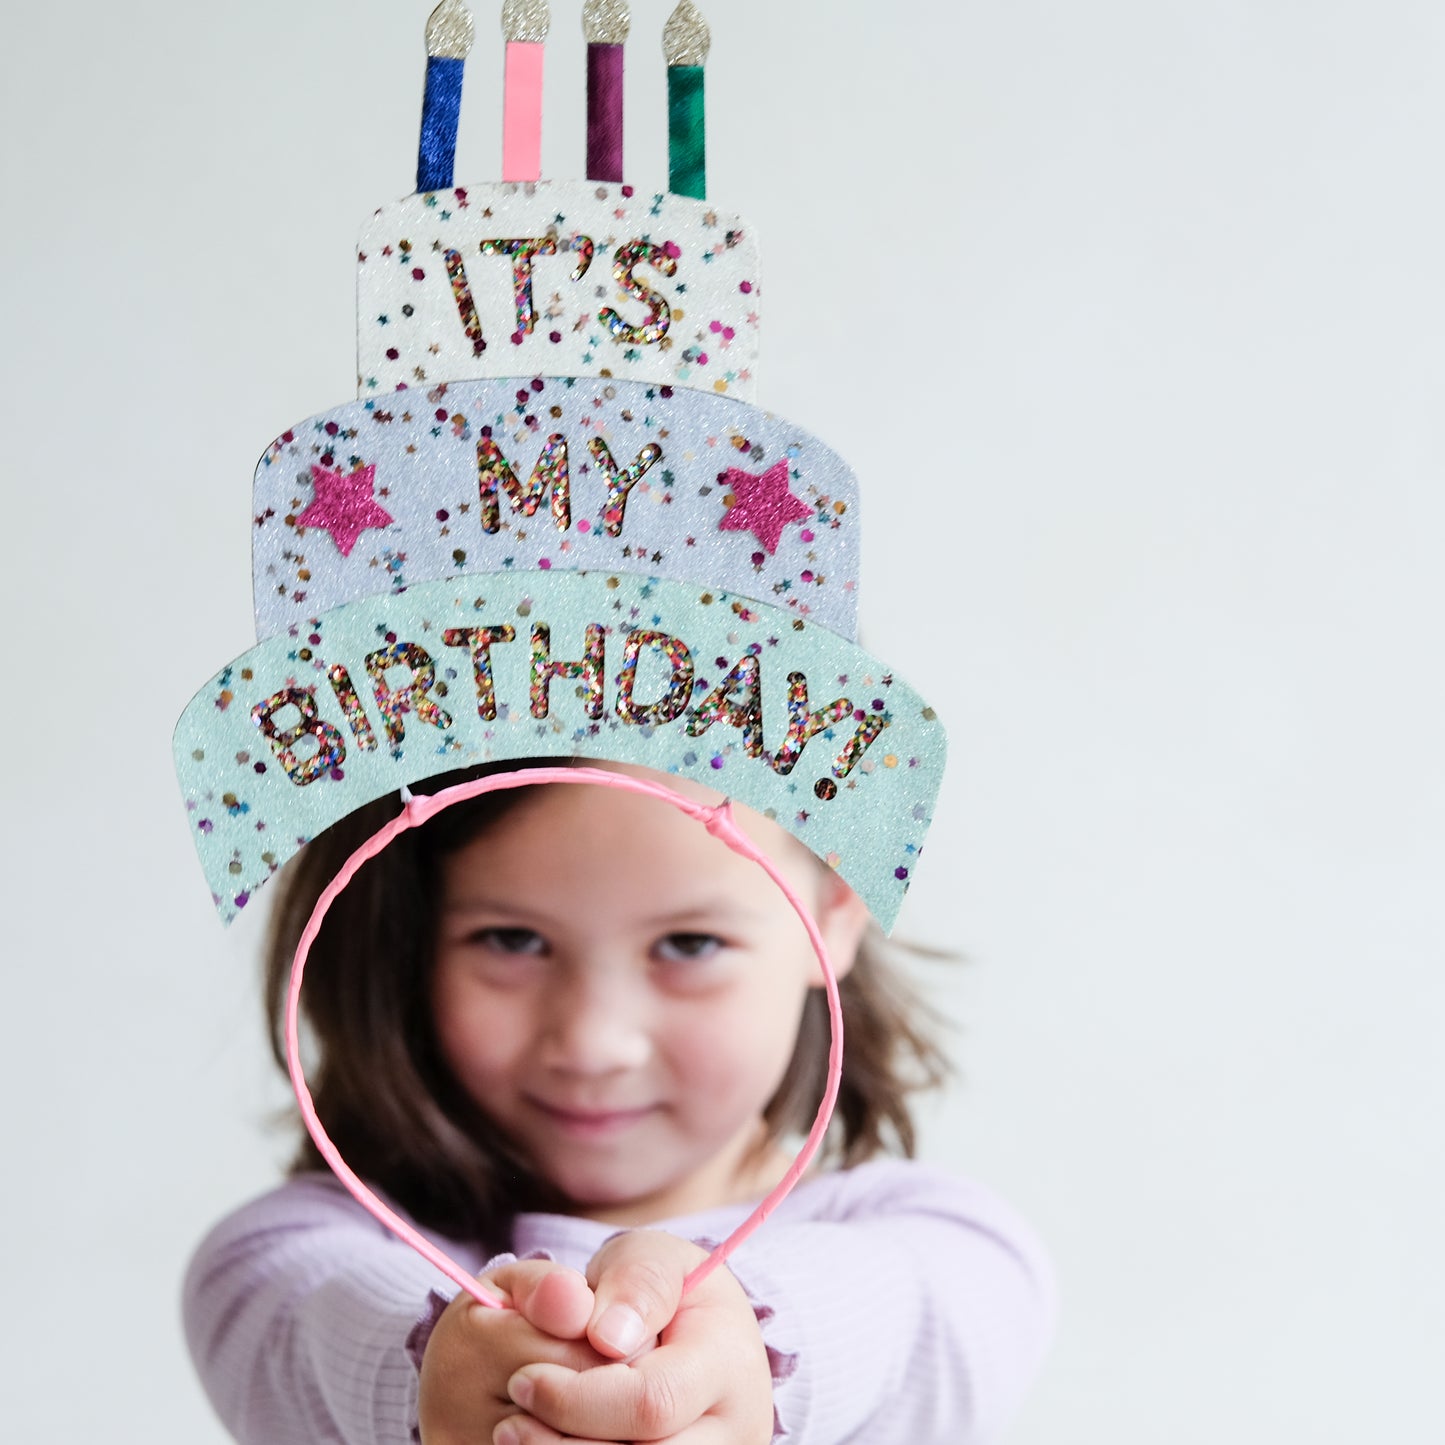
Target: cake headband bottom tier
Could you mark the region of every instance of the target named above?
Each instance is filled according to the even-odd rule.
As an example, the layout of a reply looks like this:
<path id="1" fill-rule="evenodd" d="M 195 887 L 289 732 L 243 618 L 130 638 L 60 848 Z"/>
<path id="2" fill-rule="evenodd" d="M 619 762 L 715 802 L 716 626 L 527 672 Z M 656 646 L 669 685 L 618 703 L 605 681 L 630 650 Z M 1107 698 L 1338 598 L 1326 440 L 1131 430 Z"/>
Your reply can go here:
<path id="1" fill-rule="evenodd" d="M 556 572 L 463 576 L 338 606 L 257 645 L 218 674 L 187 706 L 174 735 L 175 759 L 195 842 L 219 912 L 228 921 L 305 842 L 364 804 L 424 778 L 513 759 L 572 757 L 633 764 L 697 780 L 777 821 L 846 879 L 886 930 L 891 927 L 909 882 L 940 786 L 945 748 L 943 727 L 917 694 L 862 648 L 779 607 L 695 585 L 626 572 Z"/>

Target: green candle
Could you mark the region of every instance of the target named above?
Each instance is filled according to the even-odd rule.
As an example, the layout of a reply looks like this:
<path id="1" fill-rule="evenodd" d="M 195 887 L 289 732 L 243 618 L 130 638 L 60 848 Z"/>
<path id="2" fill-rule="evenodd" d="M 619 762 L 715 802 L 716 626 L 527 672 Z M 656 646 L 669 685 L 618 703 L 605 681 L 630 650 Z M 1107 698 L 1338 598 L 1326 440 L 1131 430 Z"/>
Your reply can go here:
<path id="1" fill-rule="evenodd" d="M 676 194 L 704 199 L 706 192 L 705 63 L 711 39 L 706 21 L 691 0 L 680 0 L 664 30 L 664 49 L 668 65 L 669 138 L 669 189 Z"/>

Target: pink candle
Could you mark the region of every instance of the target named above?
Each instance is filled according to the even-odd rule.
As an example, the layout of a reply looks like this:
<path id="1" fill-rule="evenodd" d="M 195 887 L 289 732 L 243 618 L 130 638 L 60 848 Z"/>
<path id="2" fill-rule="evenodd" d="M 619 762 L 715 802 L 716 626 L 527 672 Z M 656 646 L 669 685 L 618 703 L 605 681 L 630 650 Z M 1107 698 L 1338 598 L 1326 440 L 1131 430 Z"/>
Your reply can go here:
<path id="1" fill-rule="evenodd" d="M 511 182 L 540 180 L 543 72 L 545 41 L 551 24 L 547 0 L 506 0 L 502 14 L 502 28 L 506 43 L 503 132 L 503 179 Z"/>

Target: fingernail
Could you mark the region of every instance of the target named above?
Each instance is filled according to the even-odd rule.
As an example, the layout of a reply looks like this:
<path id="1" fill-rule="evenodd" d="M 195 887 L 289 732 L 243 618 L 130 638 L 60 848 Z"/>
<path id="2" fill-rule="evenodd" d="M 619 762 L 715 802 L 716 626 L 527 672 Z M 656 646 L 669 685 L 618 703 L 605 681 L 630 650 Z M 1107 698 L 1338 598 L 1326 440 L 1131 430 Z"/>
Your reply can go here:
<path id="1" fill-rule="evenodd" d="M 521 1433 L 519 1428 L 514 1424 L 512 1419 L 508 1418 L 499 1424 L 493 1434 L 493 1445 L 521 1445 Z"/>
<path id="2" fill-rule="evenodd" d="M 529 1410 L 532 1403 L 534 1388 L 532 1379 L 524 1373 L 518 1372 L 508 1380 L 508 1395 L 512 1402 L 524 1410 Z"/>
<path id="3" fill-rule="evenodd" d="M 629 1356 L 640 1349 L 646 1338 L 646 1326 L 640 1315 L 630 1307 L 620 1303 L 609 1306 L 600 1317 L 593 1332 L 596 1338 L 623 1356 Z"/>

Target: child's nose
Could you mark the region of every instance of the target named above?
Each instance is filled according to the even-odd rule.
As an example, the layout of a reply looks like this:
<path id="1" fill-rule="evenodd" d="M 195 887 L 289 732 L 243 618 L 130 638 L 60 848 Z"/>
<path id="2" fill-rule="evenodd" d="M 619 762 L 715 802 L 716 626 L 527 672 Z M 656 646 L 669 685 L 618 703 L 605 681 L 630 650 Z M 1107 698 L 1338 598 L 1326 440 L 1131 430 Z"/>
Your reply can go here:
<path id="1" fill-rule="evenodd" d="M 644 1001 L 637 997 L 637 990 L 616 979 L 583 979 L 562 983 L 549 1005 L 543 1045 L 543 1062 L 562 1072 L 592 1075 L 639 1068 L 650 1059 L 651 1047 Z"/>

